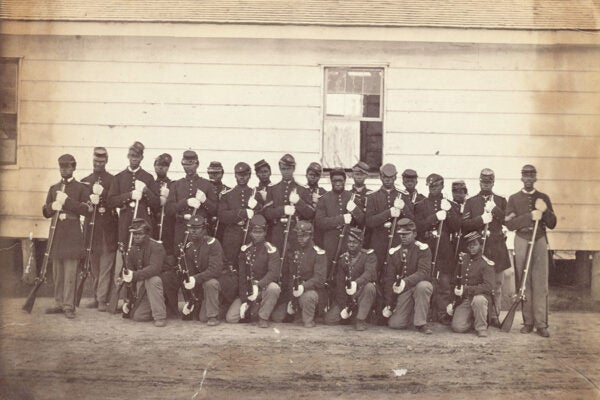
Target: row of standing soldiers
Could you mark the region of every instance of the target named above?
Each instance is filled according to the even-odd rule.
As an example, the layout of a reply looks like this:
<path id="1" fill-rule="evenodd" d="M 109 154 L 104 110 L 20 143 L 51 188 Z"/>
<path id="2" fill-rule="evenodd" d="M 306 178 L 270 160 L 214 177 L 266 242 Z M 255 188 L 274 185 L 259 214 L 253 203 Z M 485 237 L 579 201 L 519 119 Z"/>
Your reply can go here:
<path id="1" fill-rule="evenodd" d="M 523 189 L 507 200 L 492 192 L 495 178 L 493 170 L 481 170 L 479 194 L 468 198 L 464 181 L 452 182 L 453 200 L 443 198 L 444 178 L 436 173 L 427 176 L 428 197 L 416 191 L 417 173 L 409 168 L 402 173 L 403 190 L 396 187 L 397 169 L 390 163 L 380 167 L 381 189 L 372 192 L 364 184 L 371 167 L 360 161 L 352 168 L 353 186 L 346 191 L 346 171 L 337 168 L 330 171 L 331 191 L 318 185 L 323 170 L 318 163 L 311 163 L 306 172 L 307 186 L 295 181 L 295 159 L 288 153 L 279 160 L 281 182 L 270 183 L 271 167 L 264 159 L 253 165 L 260 184 L 252 189 L 248 184 L 252 170 L 246 162 L 236 163 L 234 170 L 237 185 L 231 189 L 222 183 L 223 166 L 211 161 L 206 179 L 198 175 L 199 158 L 193 150 L 184 151 L 181 162 L 186 176 L 173 182 L 167 176 L 172 157 L 163 153 L 154 162 L 156 178 L 140 167 L 145 147 L 136 141 L 128 151 L 129 167 L 113 176 L 105 170 L 108 154 L 104 147 L 94 147 L 94 172 L 79 183 L 72 177 L 76 164 L 73 156 L 65 155 L 59 159 L 62 181 L 50 188 L 43 215 L 61 214 L 55 232 L 60 238 L 53 251 L 56 306 L 47 311 L 74 317 L 73 295 L 78 263 L 85 242 L 78 216 L 95 217 L 86 235 L 91 252 L 95 300 L 89 305 L 105 312 L 114 280 L 131 284 L 139 291 L 135 305 L 124 304 L 135 320 L 154 320 L 158 326 L 164 326 L 167 315 L 195 319 L 215 325 L 224 317 L 229 322 L 255 319 L 264 328 L 270 321 L 301 319 L 308 328 L 321 318 L 327 323 L 354 321 L 358 330 L 366 329 L 366 320 L 399 329 L 414 325 L 420 332 L 431 333 L 428 320 L 449 324 L 458 332 L 473 328 L 484 337 L 489 323 L 497 326 L 504 270 L 512 266 L 502 226 L 515 231 L 516 273 L 523 272 L 526 251 L 535 219 L 542 221 L 535 242 L 537 268 L 527 281 L 529 297 L 524 306 L 524 331 L 532 332 L 534 326 L 542 336 L 547 336 L 547 262 L 545 228 L 553 229 L 557 222 L 548 196 L 533 189 L 537 172 L 530 164 L 522 168 Z M 115 268 L 116 252 L 125 254 L 122 268 Z M 539 197 L 547 206 L 544 212 L 536 213 L 535 204 Z M 180 288 L 186 301 L 181 312 L 177 304 Z"/>

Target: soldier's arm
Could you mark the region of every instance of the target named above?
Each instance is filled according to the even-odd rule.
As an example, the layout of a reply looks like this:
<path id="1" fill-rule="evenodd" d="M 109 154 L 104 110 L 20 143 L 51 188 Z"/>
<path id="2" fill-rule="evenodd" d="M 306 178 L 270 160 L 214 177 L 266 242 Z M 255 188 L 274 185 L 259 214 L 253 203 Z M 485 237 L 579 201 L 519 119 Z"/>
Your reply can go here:
<path id="1" fill-rule="evenodd" d="M 273 250 L 268 250 L 268 266 L 267 273 L 259 280 L 258 285 L 260 289 L 264 289 L 272 282 L 277 281 L 280 275 L 281 265 L 280 256 L 278 250 L 273 246 Z"/>
<path id="2" fill-rule="evenodd" d="M 480 284 L 475 285 L 471 285 L 465 286 L 464 290 L 468 296 L 473 296 L 481 294 L 486 295 L 490 295 L 492 291 L 494 285 L 495 275 L 494 267 L 486 263 L 482 268 L 483 280 Z"/>
<path id="3" fill-rule="evenodd" d="M 89 201 L 90 189 L 87 185 L 81 184 L 74 188 L 75 192 L 73 197 L 69 196 L 67 197 L 63 206 L 63 209 L 78 215 L 85 215 L 89 213 L 87 201 Z"/>
<path id="4" fill-rule="evenodd" d="M 43 217 L 48 218 L 52 217 L 55 212 L 51 207 L 52 202 L 55 200 L 55 190 L 53 190 L 53 186 L 51 186 L 48 191 L 45 203 L 42 208 Z"/>
<path id="5" fill-rule="evenodd" d="M 344 225 L 344 220 L 343 215 L 327 216 L 327 213 L 325 201 L 326 197 L 321 197 L 318 202 L 315 217 L 315 225 L 316 229 L 327 230 L 336 228 Z"/>
<path id="6" fill-rule="evenodd" d="M 266 201 L 262 209 L 262 213 L 266 219 L 270 221 L 274 221 L 280 218 L 284 215 L 284 205 L 279 206 L 275 206 L 273 197 L 272 190 L 267 190 L 267 196 Z"/>
<path id="7" fill-rule="evenodd" d="M 389 256 L 389 262 L 386 269 L 383 272 L 383 278 L 382 282 L 384 299 L 386 305 L 392 305 L 393 303 L 394 295 L 392 286 L 395 280 L 395 271 L 400 261 L 399 257 L 396 257 L 394 254 Z"/>
<path id="8" fill-rule="evenodd" d="M 513 231 L 530 226 L 532 220 L 531 213 L 527 212 L 520 215 L 518 215 L 518 209 L 515 197 L 511 196 L 508 201 L 506 210 L 505 225 L 509 230 Z"/>
<path id="9" fill-rule="evenodd" d="M 390 209 L 385 209 L 377 214 L 375 197 L 374 195 L 368 198 L 367 203 L 367 209 L 365 219 L 367 227 L 372 228 L 382 225 L 391 218 L 391 213 Z"/>
<path id="10" fill-rule="evenodd" d="M 315 209 L 312 205 L 312 200 L 310 191 L 300 186 L 296 186 L 300 199 L 295 206 L 298 213 L 302 218 L 308 220 L 312 220 L 315 216 Z"/>
<path id="11" fill-rule="evenodd" d="M 153 180 L 152 176 L 148 173 L 147 177 L 145 178 L 146 190 L 143 191 L 143 196 L 146 200 L 149 206 L 153 208 L 157 208 L 160 207 L 160 189 L 158 184 Z"/>
<path id="12" fill-rule="evenodd" d="M 505 219 L 506 201 L 507 200 L 502 197 L 498 197 L 498 200 L 491 213 L 492 213 L 494 219 L 495 219 L 502 224 L 504 224 Z"/>
<path id="13" fill-rule="evenodd" d="M 220 277 L 223 270 L 223 252 L 220 244 L 215 238 L 211 238 L 209 242 L 208 268 L 201 272 L 195 275 L 195 279 L 200 282 L 205 282 L 211 279 L 217 279 Z"/>
<path id="14" fill-rule="evenodd" d="M 428 230 L 434 224 L 438 222 L 437 218 L 434 212 L 427 216 L 423 215 L 428 211 L 425 203 L 417 203 L 414 208 L 415 210 L 415 219 L 414 221 L 416 225 L 418 233 L 421 233 Z"/>
<path id="15" fill-rule="evenodd" d="M 417 270 L 412 274 L 405 278 L 407 288 L 415 286 L 420 282 L 428 279 L 430 275 L 432 260 L 432 255 L 431 250 L 428 248 L 424 250 L 418 250 L 417 265 Z"/>
<path id="16" fill-rule="evenodd" d="M 247 302 L 247 295 L 246 288 L 247 290 L 246 276 L 247 270 L 246 272 L 247 267 L 246 262 L 246 257 L 244 252 L 240 252 L 238 259 L 238 286 L 239 296 L 242 303 Z"/>
<path id="17" fill-rule="evenodd" d="M 315 257 L 315 261 L 312 278 L 303 283 L 305 290 L 315 290 L 323 288 L 327 278 L 327 258 L 323 251 L 323 254 L 317 254 Z"/>
<path id="18" fill-rule="evenodd" d="M 211 184 L 207 182 L 206 187 L 201 188 L 205 193 L 206 197 L 206 201 L 200 206 L 205 209 L 208 216 L 216 216 L 218 210 L 219 198 L 217 194 L 210 186 Z"/>
<path id="19" fill-rule="evenodd" d="M 118 192 L 120 191 L 118 179 L 120 178 L 118 174 L 113 181 L 113 183 L 110 188 L 108 194 L 107 203 L 108 207 L 113 208 L 118 208 L 124 206 L 127 202 L 131 201 L 131 191 L 127 191 L 123 193 Z"/>
<path id="20" fill-rule="evenodd" d="M 368 283 L 376 281 L 377 277 L 377 259 L 375 254 L 373 250 L 369 249 L 367 254 L 366 254 L 364 270 L 362 274 L 356 280 L 358 288 L 362 287 Z"/>
<path id="21" fill-rule="evenodd" d="M 451 207 L 449 211 L 448 209 L 447 215 L 446 222 L 450 232 L 456 232 L 460 229 L 461 223 L 461 219 L 456 209 L 457 208 Z"/>
<path id="22" fill-rule="evenodd" d="M 548 229 L 555 229 L 557 223 L 557 219 L 552 206 L 550 199 L 547 195 L 544 195 L 543 198 L 547 205 L 547 209 L 542 215 L 542 219 Z"/>
<path id="23" fill-rule="evenodd" d="M 150 246 L 150 254 L 148 264 L 139 270 L 133 271 L 133 281 L 142 281 L 158 275 L 161 273 L 163 267 L 165 255 L 165 251 L 163 246 L 157 243 L 152 243 Z"/>
<path id="24" fill-rule="evenodd" d="M 235 224 L 240 221 L 244 220 L 247 216 L 246 212 L 244 208 L 236 208 L 238 209 L 231 208 L 228 200 L 230 192 L 223 195 L 219 201 L 218 206 L 218 218 L 221 223 L 228 224 Z"/>

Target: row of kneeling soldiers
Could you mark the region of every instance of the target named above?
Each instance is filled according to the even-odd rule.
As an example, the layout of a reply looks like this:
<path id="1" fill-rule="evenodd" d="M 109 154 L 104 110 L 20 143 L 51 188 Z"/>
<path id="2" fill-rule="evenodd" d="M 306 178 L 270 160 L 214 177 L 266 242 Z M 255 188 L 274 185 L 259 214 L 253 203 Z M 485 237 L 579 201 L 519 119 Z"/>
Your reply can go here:
<path id="1" fill-rule="evenodd" d="M 173 182 L 167 176 L 172 157 L 163 153 L 154 162 L 155 177 L 140 167 L 145 147 L 137 141 L 128 149 L 129 166 L 114 176 L 105 170 L 109 155 L 104 147 L 94 147 L 93 173 L 79 182 L 72 177 L 77 163 L 71 154 L 59 157 L 61 181 L 50 188 L 44 210 L 46 218 L 59 213 L 54 242 L 49 254 L 53 260 L 56 305 L 46 311 L 74 318 L 74 295 L 79 261 L 86 244 L 91 250 L 91 270 L 94 286 L 94 301 L 87 306 L 103 311 L 122 283 L 130 287 L 124 299 L 123 312 L 135 320 L 154 320 L 157 326 L 165 326 L 167 316 L 201 320 L 211 326 L 226 318 L 227 322 L 254 321 L 266 328 L 270 320 L 278 322 L 301 320 L 307 328 L 315 325 L 315 320 L 329 324 L 354 323 L 357 330 L 365 330 L 368 322 L 403 329 L 412 325 L 425 334 L 432 333 L 428 320 L 451 325 L 456 332 L 473 330 L 486 337 L 488 324 L 498 327 L 503 271 L 512 266 L 502 227 L 515 231 L 515 264 L 517 277 L 524 273 L 529 242 L 534 254 L 525 285 L 522 332 L 548 336 L 547 297 L 547 229 L 554 229 L 557 221 L 549 197 L 534 188 L 537 174 L 535 167 L 526 164 L 521 171 L 522 189 L 507 199 L 493 193 L 494 172 L 486 168 L 481 171 L 479 193 L 468 198 L 464 181 L 452 182 L 452 201 L 443 197 L 444 177 L 434 173 L 427 177 L 428 196 L 416 191 L 417 173 L 409 168 L 402 173 L 403 190 L 396 187 L 397 169 L 392 163 L 380 167 L 381 189 L 372 192 L 364 185 L 370 166 L 361 161 L 352 168 L 353 186 L 346 190 L 347 173 L 342 169 L 330 170 L 331 191 L 319 186 L 322 170 L 318 163 L 310 163 L 306 173 L 307 185 L 298 184 L 294 176 L 296 162 L 290 153 L 279 159 L 280 183 L 270 183 L 271 167 L 264 159 L 254 164 L 259 186 L 250 187 L 251 165 L 241 162 L 234 166 L 236 186 L 230 189 L 222 183 L 223 168 L 220 162 L 210 162 L 207 179 L 198 175 L 199 158 L 193 150 L 184 151 L 181 162 L 186 176 Z M 182 310 L 179 306 L 179 290 L 185 299 Z M 536 220 L 539 225 L 535 238 L 531 238 Z M 80 216 L 87 217 L 82 230 Z"/>

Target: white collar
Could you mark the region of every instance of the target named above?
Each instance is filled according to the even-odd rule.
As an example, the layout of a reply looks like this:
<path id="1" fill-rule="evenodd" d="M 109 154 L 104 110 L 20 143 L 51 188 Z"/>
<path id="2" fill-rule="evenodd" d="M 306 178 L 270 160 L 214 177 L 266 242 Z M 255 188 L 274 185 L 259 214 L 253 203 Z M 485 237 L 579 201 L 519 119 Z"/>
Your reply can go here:
<path id="1" fill-rule="evenodd" d="M 129 165 L 127 168 L 130 172 L 134 173 L 138 172 L 141 168 L 141 166 L 137 166 L 139 167 L 134 170 L 133 171 Z"/>
<path id="2" fill-rule="evenodd" d="M 522 192 L 528 195 L 531 195 L 535 193 L 536 191 L 535 187 L 531 192 L 528 192 L 524 189 L 522 189 Z"/>

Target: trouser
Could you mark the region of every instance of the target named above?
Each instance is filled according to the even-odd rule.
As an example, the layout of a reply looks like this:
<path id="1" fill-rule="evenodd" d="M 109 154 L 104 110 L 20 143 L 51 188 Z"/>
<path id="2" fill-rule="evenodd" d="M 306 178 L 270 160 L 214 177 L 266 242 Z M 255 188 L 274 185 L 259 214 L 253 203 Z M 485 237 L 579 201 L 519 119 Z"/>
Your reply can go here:
<path id="1" fill-rule="evenodd" d="M 354 317 L 359 320 L 365 320 L 369 314 L 374 304 L 376 296 L 376 288 L 375 283 L 369 282 L 358 292 L 354 295 L 358 305 L 358 310 L 354 310 L 352 317 Z M 339 323 L 342 319 L 340 313 L 344 307 L 336 303 L 328 311 L 325 316 L 325 324 L 331 325 Z"/>
<path id="2" fill-rule="evenodd" d="M 427 281 L 420 281 L 417 285 L 402 292 L 398 297 L 396 301 L 396 306 L 388 321 L 388 327 L 395 329 L 408 329 L 411 319 L 415 327 L 421 326 L 426 324 L 429 307 L 433 289 L 431 282 Z"/>
<path id="3" fill-rule="evenodd" d="M 106 245 L 106 241 L 102 239 L 101 247 L 96 251 L 92 251 L 91 268 L 93 282 L 94 294 L 95 299 L 100 303 L 108 303 L 108 296 L 110 288 L 116 252 L 108 250 Z"/>
<path id="4" fill-rule="evenodd" d="M 136 321 L 143 321 L 160 320 L 166 318 L 166 310 L 163 293 L 163 286 L 161 278 L 158 276 L 154 276 L 142 281 L 136 282 L 137 293 L 142 292 L 142 285 L 145 289 L 145 294 L 139 299 L 137 301 L 136 307 L 132 316 L 132 319 Z"/>
<path id="5" fill-rule="evenodd" d="M 319 300 L 319 296 L 316 290 L 308 290 L 303 293 L 298 299 L 298 303 L 300 308 L 302 312 L 302 320 L 305 324 L 313 321 L 317 304 Z M 276 306 L 271 315 L 272 320 L 276 322 L 282 322 L 287 314 L 287 307 L 288 303 L 284 302 Z"/>
<path id="6" fill-rule="evenodd" d="M 495 273 L 495 279 L 493 291 L 493 304 L 489 308 L 488 313 L 490 318 L 498 318 L 502 307 L 502 289 L 504 278 L 504 271 Z M 491 308 L 495 305 L 495 309 Z"/>
<path id="7" fill-rule="evenodd" d="M 446 308 L 449 303 L 451 303 L 451 274 L 440 271 L 434 295 L 434 303 L 431 305 L 435 308 L 432 311 L 432 317 L 434 321 L 439 321 L 446 317 Z"/>
<path id="8" fill-rule="evenodd" d="M 178 295 L 179 289 L 182 284 L 179 280 L 176 272 L 173 270 L 171 271 L 163 271 L 160 275 L 161 279 L 163 283 L 163 292 L 165 301 L 167 316 L 170 317 L 179 317 L 178 300 Z"/>
<path id="9" fill-rule="evenodd" d="M 523 303 L 523 317 L 525 325 L 535 326 L 537 328 L 547 328 L 548 324 L 548 309 L 547 305 L 548 297 L 548 247 L 546 238 L 543 236 L 535 241 L 533 251 L 531 262 L 525 286 L 525 300 Z M 515 238 L 515 266 L 520 285 L 521 282 L 527 258 L 528 246 L 528 240 L 516 235 Z"/>
<path id="10" fill-rule="evenodd" d="M 203 295 L 203 300 L 199 311 L 199 315 L 198 319 L 202 322 L 207 322 L 209 318 L 218 318 L 220 309 L 219 295 L 220 291 L 220 282 L 216 279 L 211 279 L 202 283 L 202 287 Z"/>
<path id="11" fill-rule="evenodd" d="M 249 319 L 250 315 L 255 315 L 255 309 L 252 308 L 258 308 L 258 315 L 260 319 L 269 320 L 278 300 L 281 290 L 278 284 L 272 281 L 269 285 L 260 292 L 256 301 L 252 302 L 252 306 L 246 312 L 246 318 Z M 226 314 L 226 321 L 229 323 L 236 323 L 240 321 L 240 307 L 242 303 L 239 297 L 233 301 Z"/>
<path id="12" fill-rule="evenodd" d="M 451 327 L 454 332 L 461 333 L 468 332 L 474 326 L 475 330 L 482 331 L 487 329 L 488 303 L 488 298 L 484 295 L 476 295 L 471 299 L 465 299 L 454 311 Z"/>
<path id="13" fill-rule="evenodd" d="M 68 310 L 74 310 L 74 304 L 78 263 L 78 259 L 61 259 L 55 258 L 52 260 L 53 268 L 54 292 L 54 297 L 56 305 L 60 307 L 65 311 Z"/>

